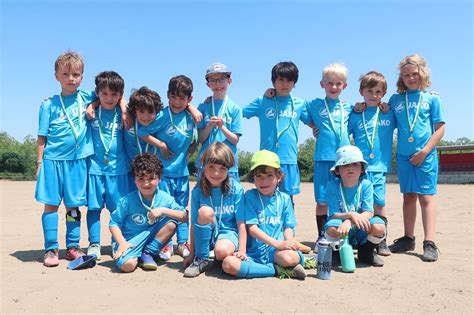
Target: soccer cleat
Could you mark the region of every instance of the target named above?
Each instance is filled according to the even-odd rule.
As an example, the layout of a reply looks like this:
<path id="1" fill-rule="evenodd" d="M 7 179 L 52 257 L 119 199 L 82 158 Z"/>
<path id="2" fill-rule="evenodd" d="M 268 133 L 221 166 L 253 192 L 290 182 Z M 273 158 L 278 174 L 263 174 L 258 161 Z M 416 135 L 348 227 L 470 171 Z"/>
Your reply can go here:
<path id="1" fill-rule="evenodd" d="M 178 245 L 177 249 L 178 255 L 179 255 L 183 258 L 184 258 L 190 255 L 190 250 L 189 243 L 185 242 Z"/>
<path id="2" fill-rule="evenodd" d="M 138 265 L 144 270 L 150 271 L 154 271 L 157 270 L 157 264 L 154 259 L 152 255 L 146 252 L 142 252 L 141 257 L 140 256 Z"/>
<path id="3" fill-rule="evenodd" d="M 90 244 L 87 250 L 87 255 L 95 255 L 97 260 L 99 261 L 101 258 L 101 245 L 99 244 Z"/>
<path id="4" fill-rule="evenodd" d="M 46 267 L 55 267 L 59 265 L 59 259 L 58 250 L 56 249 L 50 249 L 52 250 L 47 250 L 44 255 L 43 264 Z"/>
<path id="5" fill-rule="evenodd" d="M 76 259 L 86 254 L 78 247 L 76 246 L 72 246 L 67 248 L 66 259 L 67 260 L 71 261 Z"/>
<path id="6" fill-rule="evenodd" d="M 168 244 L 166 244 L 164 248 L 160 251 L 159 256 L 159 258 L 165 261 L 168 261 L 171 257 L 173 254 L 173 246 Z"/>
<path id="7" fill-rule="evenodd" d="M 405 236 L 402 237 L 394 240 L 394 242 L 392 245 L 388 246 L 392 253 L 396 253 L 409 251 L 413 251 L 415 248 L 415 237 L 412 238 Z"/>
<path id="8" fill-rule="evenodd" d="M 211 265 L 211 263 L 209 260 L 200 258 L 198 257 L 194 257 L 194 259 L 191 265 L 186 268 L 184 272 L 184 277 L 193 278 L 198 276 L 202 273 L 206 271 Z"/>
<path id="9" fill-rule="evenodd" d="M 385 238 L 382 242 L 377 245 L 376 250 L 378 255 L 383 256 L 390 256 L 391 254 L 391 252 L 387 244 Z"/>
<path id="10" fill-rule="evenodd" d="M 368 241 L 366 243 L 361 245 L 358 249 L 358 258 L 359 262 L 375 267 L 381 267 L 384 265 L 384 261 L 374 252 L 376 245 Z"/>
<path id="11" fill-rule="evenodd" d="M 422 258 L 423 261 L 428 262 L 432 262 L 437 261 L 438 258 L 438 254 L 439 250 L 435 243 L 432 241 L 423 241 L 423 248 L 424 252 Z"/>

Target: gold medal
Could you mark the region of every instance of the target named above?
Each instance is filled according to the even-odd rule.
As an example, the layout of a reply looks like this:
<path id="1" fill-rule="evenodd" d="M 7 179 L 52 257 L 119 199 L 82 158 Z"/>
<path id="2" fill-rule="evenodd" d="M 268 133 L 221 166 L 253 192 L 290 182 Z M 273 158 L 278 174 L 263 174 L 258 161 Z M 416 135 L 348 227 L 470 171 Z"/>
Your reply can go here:
<path id="1" fill-rule="evenodd" d="M 370 153 L 369 158 L 372 159 L 375 157 L 374 153 Z"/>
<path id="2" fill-rule="evenodd" d="M 414 137 L 410 136 L 408 139 L 408 142 L 412 143 L 413 141 L 414 143 Z"/>

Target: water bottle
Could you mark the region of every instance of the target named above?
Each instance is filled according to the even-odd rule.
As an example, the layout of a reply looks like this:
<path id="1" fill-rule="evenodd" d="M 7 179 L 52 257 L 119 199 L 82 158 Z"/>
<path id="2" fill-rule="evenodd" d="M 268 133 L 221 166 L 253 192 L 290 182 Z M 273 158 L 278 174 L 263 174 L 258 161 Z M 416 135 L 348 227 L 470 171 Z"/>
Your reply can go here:
<path id="1" fill-rule="evenodd" d="M 317 273 L 317 278 L 324 280 L 329 280 L 331 276 L 332 262 L 332 249 L 329 242 L 325 238 L 321 238 L 318 243 L 318 250 Z"/>
<path id="2" fill-rule="evenodd" d="M 354 272 L 356 268 L 355 263 L 354 255 L 352 246 L 349 244 L 348 237 L 344 236 L 342 240 L 342 245 L 340 248 L 339 252 L 341 263 L 343 273 L 344 272 Z"/>

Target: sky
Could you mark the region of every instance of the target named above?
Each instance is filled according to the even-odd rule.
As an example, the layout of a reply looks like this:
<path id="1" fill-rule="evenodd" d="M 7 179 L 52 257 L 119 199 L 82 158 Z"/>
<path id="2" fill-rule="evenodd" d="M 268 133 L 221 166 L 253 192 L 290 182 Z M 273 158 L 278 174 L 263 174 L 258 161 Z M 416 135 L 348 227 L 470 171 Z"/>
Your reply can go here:
<path id="1" fill-rule="evenodd" d="M 341 99 L 354 103 L 362 99 L 359 93 L 359 76 L 371 70 L 382 72 L 387 77 L 388 87 L 385 102 L 394 93 L 398 75 L 397 66 L 403 57 L 415 53 L 425 56 L 432 73 L 432 89 L 441 95 L 446 118 L 445 140 L 455 140 L 461 137 L 474 139 L 473 118 L 473 5 L 471 0 L 428 0 L 320 1 L 312 0 L 258 1 L 254 0 L 234 1 L 179 1 L 111 1 L 0 0 L 1 28 L 0 131 L 4 131 L 21 142 L 28 135 L 36 136 L 38 125 L 38 113 L 42 99 L 60 93 L 60 87 L 54 76 L 54 62 L 58 55 L 67 50 L 80 51 L 85 61 L 85 71 L 81 89 L 94 90 L 94 76 L 103 70 L 115 70 L 125 79 L 125 96 L 128 100 L 131 89 L 146 86 L 158 92 L 167 105 L 166 91 L 169 79 L 175 75 L 184 74 L 191 78 L 194 84 L 193 102 L 195 106 L 211 93 L 204 80 L 206 68 L 213 62 L 222 62 L 231 69 L 233 81 L 228 91 L 229 97 L 243 108 L 271 86 L 271 68 L 280 61 L 293 61 L 299 68 L 300 76 L 292 95 L 306 100 L 325 96 L 319 84 L 322 69 L 330 63 L 343 62 L 349 69 L 348 86 L 341 95 Z M 259 148 L 258 119 L 243 120 L 243 134 L 237 147 L 254 153 Z M 299 143 L 311 136 L 310 129 L 301 124 Z"/>

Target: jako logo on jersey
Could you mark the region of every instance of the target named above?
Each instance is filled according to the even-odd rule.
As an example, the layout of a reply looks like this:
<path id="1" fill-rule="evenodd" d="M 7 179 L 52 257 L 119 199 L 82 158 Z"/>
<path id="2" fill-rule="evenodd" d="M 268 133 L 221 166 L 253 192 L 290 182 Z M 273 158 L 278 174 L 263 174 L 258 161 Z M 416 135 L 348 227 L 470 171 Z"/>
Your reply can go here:
<path id="1" fill-rule="evenodd" d="M 265 220 L 267 222 L 264 222 L 264 218 L 262 212 L 259 216 L 258 221 L 259 219 L 259 224 L 265 224 L 276 225 L 280 225 L 281 219 L 278 217 L 273 217 L 275 216 L 270 217 L 266 217 Z"/>
<path id="2" fill-rule="evenodd" d="M 234 205 L 229 205 L 227 206 L 223 206 L 220 212 L 219 210 L 218 212 L 219 208 L 220 207 L 216 207 L 215 209 L 215 213 L 218 215 L 223 214 L 230 214 L 234 213 Z"/>
<path id="3" fill-rule="evenodd" d="M 285 111 L 280 111 L 279 117 L 285 117 L 292 118 L 292 119 L 296 118 L 297 114 L 297 113 L 290 110 L 283 110 Z"/>
<path id="4" fill-rule="evenodd" d="M 380 127 L 389 127 L 391 124 L 390 120 L 382 119 L 384 120 L 379 120 L 378 125 Z M 360 130 L 364 130 L 363 121 L 359 121 L 358 125 L 358 129 Z M 372 122 L 367 122 L 366 125 L 366 127 L 369 131 L 372 127 Z"/>
<path id="5" fill-rule="evenodd" d="M 397 104 L 395 108 L 395 111 L 398 113 L 402 112 L 405 108 L 404 104 L 406 103 L 404 102 L 400 102 L 402 103 Z M 409 102 L 408 109 L 416 109 L 417 105 L 417 102 Z M 429 102 L 423 102 L 421 106 L 422 109 L 428 110 L 430 107 L 430 106 Z"/>
<path id="6" fill-rule="evenodd" d="M 144 215 L 140 214 L 135 214 L 132 216 L 132 220 L 135 224 L 140 225 L 144 225 L 146 221 L 146 219 Z"/>
<path id="7" fill-rule="evenodd" d="M 268 119 L 275 119 L 276 115 L 276 113 L 275 109 L 271 108 L 269 108 L 265 110 L 265 117 Z"/>

